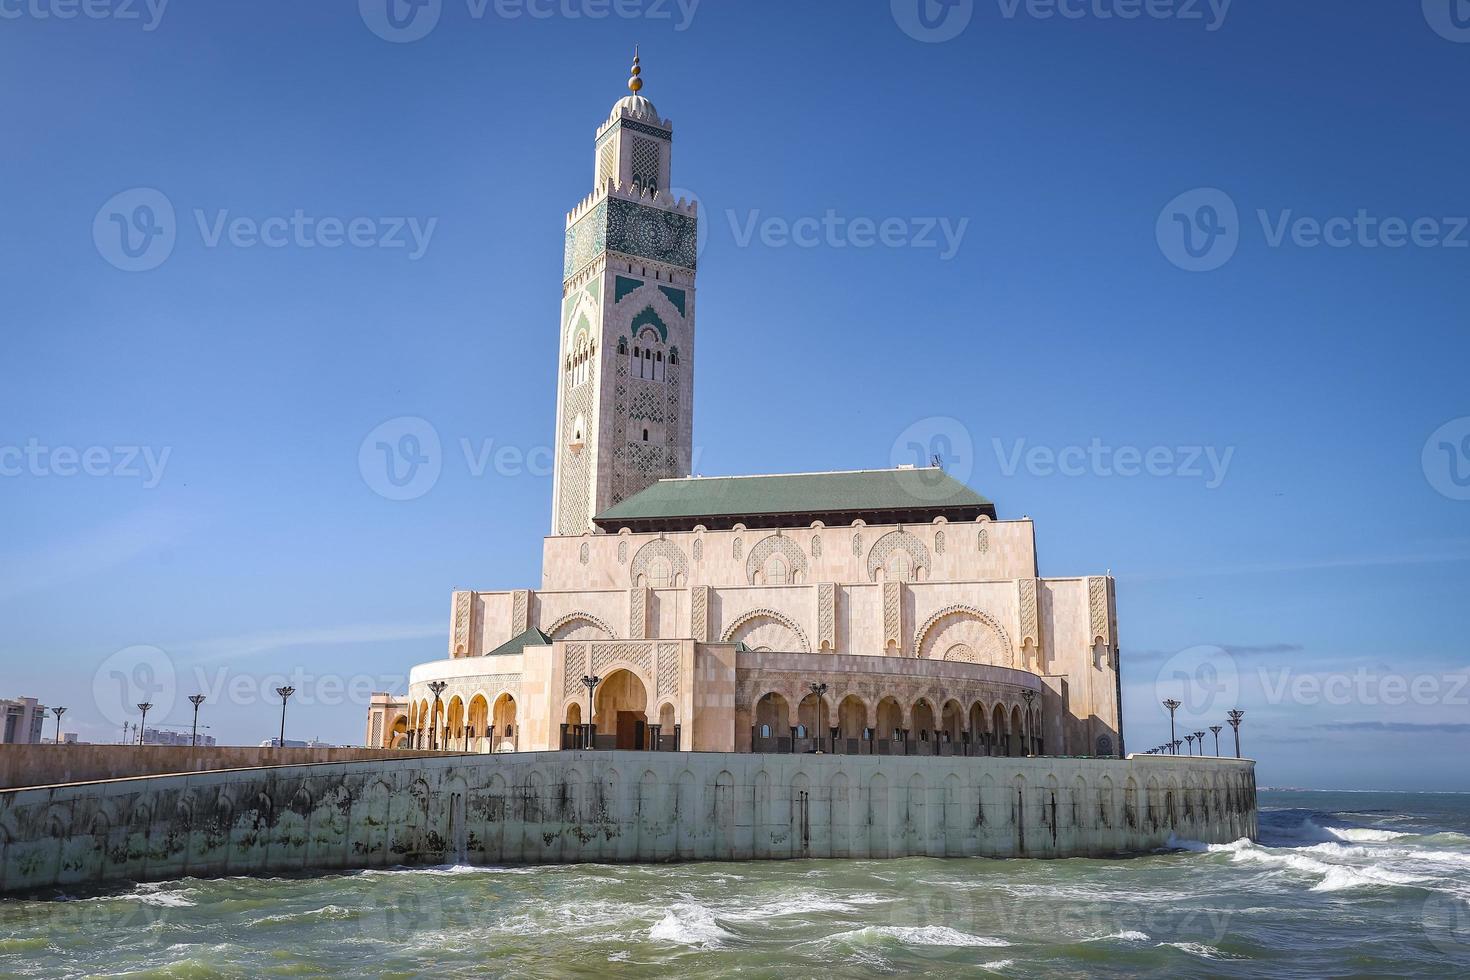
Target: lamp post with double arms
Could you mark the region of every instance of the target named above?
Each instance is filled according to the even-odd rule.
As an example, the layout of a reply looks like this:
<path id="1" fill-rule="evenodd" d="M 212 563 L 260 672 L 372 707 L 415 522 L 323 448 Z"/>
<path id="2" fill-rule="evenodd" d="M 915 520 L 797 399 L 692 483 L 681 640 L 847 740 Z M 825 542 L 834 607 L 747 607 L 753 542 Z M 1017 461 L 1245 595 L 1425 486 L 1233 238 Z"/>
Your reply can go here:
<path id="1" fill-rule="evenodd" d="M 197 747 L 198 715 L 200 706 L 206 699 L 205 694 L 196 694 L 189 697 L 189 701 L 193 704 L 193 722 L 191 740 L 191 747 Z"/>
<path id="2" fill-rule="evenodd" d="M 1028 744 L 1026 755 L 1034 755 L 1036 746 L 1035 725 L 1032 710 L 1032 706 L 1036 696 L 1036 692 L 1032 690 L 1024 690 L 1021 695 L 1027 706 L 1026 720 L 1027 740 Z"/>
<path id="3" fill-rule="evenodd" d="M 815 713 L 813 729 L 817 743 L 817 752 L 821 751 L 820 745 L 821 741 L 820 736 L 822 729 L 822 710 L 824 706 L 824 697 L 829 688 L 825 682 L 814 682 L 809 685 L 810 691 L 816 696 Z"/>
<path id="4" fill-rule="evenodd" d="M 447 686 L 447 682 L 441 680 L 430 682 L 428 686 L 434 696 L 430 729 L 430 751 L 437 750 L 437 733 L 440 710 L 441 696 Z"/>
<path id="5" fill-rule="evenodd" d="M 1169 744 L 1173 747 L 1176 753 L 1178 744 L 1175 732 L 1175 713 L 1182 702 L 1176 699 L 1165 699 L 1162 703 L 1165 708 L 1169 710 L 1171 729 L 1171 740 Z"/>
<path id="6" fill-rule="evenodd" d="M 1228 722 L 1234 731 L 1235 745 L 1235 754 L 1236 758 L 1241 758 L 1239 728 L 1245 712 L 1240 709 L 1232 709 L 1227 714 L 1227 718 Z"/>
<path id="7" fill-rule="evenodd" d="M 582 684 L 588 689 L 588 704 L 587 719 L 583 729 L 583 748 L 590 749 L 595 748 L 595 725 L 593 721 L 594 716 L 595 690 L 602 680 L 598 675 L 583 675 Z"/>
<path id="8" fill-rule="evenodd" d="M 284 735 L 285 729 L 286 707 L 289 697 L 295 693 L 295 688 L 291 686 L 284 686 L 276 689 L 277 695 L 281 697 L 282 705 L 280 733 L 278 744 L 279 748 L 284 749 Z"/>

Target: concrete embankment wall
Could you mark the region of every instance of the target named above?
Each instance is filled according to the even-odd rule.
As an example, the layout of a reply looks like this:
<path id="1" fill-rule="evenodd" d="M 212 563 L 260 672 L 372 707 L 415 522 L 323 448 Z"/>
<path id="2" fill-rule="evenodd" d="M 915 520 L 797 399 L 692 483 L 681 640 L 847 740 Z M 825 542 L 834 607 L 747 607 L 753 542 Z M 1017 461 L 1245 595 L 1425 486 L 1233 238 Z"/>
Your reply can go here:
<path id="1" fill-rule="evenodd" d="M 4 744 L 0 746 L 0 789 L 82 782 L 171 773 L 183 773 L 254 767 L 462 755 L 458 753 L 362 748 L 190 747 L 182 746 Z"/>
<path id="2" fill-rule="evenodd" d="M 1141 852 L 1166 845 L 1171 837 L 1223 843 L 1257 832 L 1253 762 L 1137 756 L 1127 760 L 892 757 L 699 753 L 557 752 L 411 759 L 224 771 L 0 791 L 0 892 L 93 882 L 411 865 L 929 856 L 1066 857 Z"/>

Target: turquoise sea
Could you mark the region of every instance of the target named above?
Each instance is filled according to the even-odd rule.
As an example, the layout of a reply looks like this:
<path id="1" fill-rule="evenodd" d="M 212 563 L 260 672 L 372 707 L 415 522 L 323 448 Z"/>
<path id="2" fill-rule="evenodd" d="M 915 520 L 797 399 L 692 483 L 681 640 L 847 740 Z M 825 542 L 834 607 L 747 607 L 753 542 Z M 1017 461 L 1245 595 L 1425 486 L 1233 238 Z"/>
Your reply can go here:
<path id="1" fill-rule="evenodd" d="M 1209 846 L 1181 840 L 1171 852 L 1128 859 L 817 861 L 674 865 L 403 869 L 308 877 L 177 881 L 0 902 L 0 975 L 171 977 L 376 975 L 399 976 L 660 976 L 849 977 L 899 975 L 1287 977 L 1470 975 L 1470 795 L 1261 792 L 1261 841 Z"/>

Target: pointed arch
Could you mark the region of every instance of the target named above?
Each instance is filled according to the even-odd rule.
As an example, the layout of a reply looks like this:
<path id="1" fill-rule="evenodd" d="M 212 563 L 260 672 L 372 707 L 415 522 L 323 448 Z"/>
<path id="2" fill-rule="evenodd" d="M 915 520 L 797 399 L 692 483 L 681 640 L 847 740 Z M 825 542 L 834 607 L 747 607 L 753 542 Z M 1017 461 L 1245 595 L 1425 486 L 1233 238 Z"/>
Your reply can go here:
<path id="1" fill-rule="evenodd" d="M 1015 656 L 1010 640 L 1003 626 L 987 613 L 967 604 L 952 604 L 937 610 L 915 631 L 912 648 L 919 659 L 941 659 L 935 654 L 946 652 L 957 647 L 968 647 L 972 659 L 966 662 L 989 663 L 1009 667 L 1015 666 Z"/>
<path id="2" fill-rule="evenodd" d="M 760 577 L 765 573 L 768 560 L 774 556 L 778 556 L 785 562 L 789 572 L 789 584 L 797 584 L 805 579 L 807 571 L 807 559 L 797 544 L 790 538 L 783 535 L 774 534 L 762 539 L 750 550 L 746 564 L 747 581 L 751 584 L 777 584 L 765 581 Z"/>
<path id="3" fill-rule="evenodd" d="M 784 614 L 773 609 L 759 608 L 746 611 L 734 619 L 722 634 L 722 642 L 736 642 L 736 636 L 743 631 L 745 627 L 766 623 L 773 623 L 790 631 L 797 639 L 801 648 L 799 652 L 810 652 L 810 646 L 804 632 L 796 622 Z"/>
<path id="4" fill-rule="evenodd" d="M 666 538 L 659 538 L 646 543 L 635 553 L 630 568 L 631 583 L 635 588 L 649 584 L 644 579 L 648 576 L 654 563 L 660 559 L 668 563 L 669 580 L 667 584 L 676 588 L 687 584 L 689 572 L 687 559 L 682 549 Z"/>
<path id="5" fill-rule="evenodd" d="M 570 632 L 583 626 L 590 626 L 606 634 L 606 639 L 618 639 L 617 635 L 607 623 L 589 613 L 582 611 L 576 611 L 563 616 L 554 622 L 545 632 L 554 640 L 567 639 Z M 584 637 L 578 637 L 582 639 L 589 639 Z"/>
<path id="6" fill-rule="evenodd" d="M 869 551 L 866 564 L 869 581 L 876 582 L 879 569 L 886 569 L 896 553 L 905 553 L 913 570 L 915 580 L 921 579 L 920 571 L 927 575 L 932 567 L 928 548 L 917 538 L 907 531 L 900 529 L 891 531 L 876 540 Z"/>

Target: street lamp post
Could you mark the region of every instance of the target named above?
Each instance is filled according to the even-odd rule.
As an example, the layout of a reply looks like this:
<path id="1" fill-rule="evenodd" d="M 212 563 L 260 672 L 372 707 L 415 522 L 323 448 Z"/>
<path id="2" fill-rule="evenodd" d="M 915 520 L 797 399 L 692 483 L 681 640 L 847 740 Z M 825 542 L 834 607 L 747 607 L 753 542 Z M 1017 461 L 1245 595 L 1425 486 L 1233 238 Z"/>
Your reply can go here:
<path id="1" fill-rule="evenodd" d="M 437 750 L 437 736 L 439 709 L 442 693 L 447 686 L 447 682 L 441 680 L 430 682 L 428 686 L 433 693 L 434 697 L 430 728 L 430 750 Z"/>
<path id="2" fill-rule="evenodd" d="M 1168 710 L 1170 715 L 1171 731 L 1171 743 L 1174 747 L 1177 754 L 1177 740 L 1175 732 L 1175 711 L 1180 707 L 1182 702 L 1172 699 L 1165 699 L 1162 703 Z"/>
<path id="3" fill-rule="evenodd" d="M 1034 728 L 1034 720 L 1032 714 L 1032 706 L 1036 696 L 1036 692 L 1031 690 L 1024 690 L 1021 695 L 1027 706 L 1026 719 L 1027 739 L 1030 744 L 1027 750 L 1027 755 L 1034 755 L 1036 738 Z"/>
<path id="4" fill-rule="evenodd" d="M 1199 749 L 1199 753 L 1202 758 L 1204 755 L 1204 743 L 1205 731 L 1196 731 L 1194 734 Z"/>
<path id="5" fill-rule="evenodd" d="M 1193 758 L 1193 745 L 1196 737 L 1191 733 L 1187 733 L 1185 739 L 1186 739 L 1188 755 Z"/>
<path id="6" fill-rule="evenodd" d="M 142 721 L 137 725 L 138 739 L 138 744 L 143 746 L 144 735 L 144 731 L 146 723 L 146 718 L 147 712 L 154 706 L 149 702 L 144 702 L 137 705 L 142 714 Z"/>
<path id="7" fill-rule="evenodd" d="M 1245 712 L 1240 709 L 1232 709 L 1227 714 L 1227 719 L 1234 732 L 1235 746 L 1235 754 L 1236 758 L 1241 758 L 1239 728 Z"/>
<path id="8" fill-rule="evenodd" d="M 56 732 L 55 741 L 57 745 L 62 744 L 61 739 L 61 723 L 62 715 L 69 709 L 66 707 L 56 707 L 52 709 L 56 719 Z"/>
<path id="9" fill-rule="evenodd" d="M 814 682 L 809 685 L 809 689 L 816 696 L 815 715 L 813 729 L 816 735 L 818 747 L 816 751 L 820 752 L 820 732 L 822 728 L 821 715 L 824 704 L 824 696 L 829 688 L 825 682 L 818 683 Z"/>
<path id="10" fill-rule="evenodd" d="M 284 686 L 276 689 L 277 695 L 281 697 L 282 705 L 280 736 L 278 743 L 278 748 L 285 749 L 284 740 L 286 709 L 287 701 L 291 695 L 295 694 L 295 688 L 291 686 Z"/>
<path id="11" fill-rule="evenodd" d="M 584 726 L 583 739 L 583 748 L 588 749 L 595 748 L 594 702 L 595 688 L 601 683 L 602 679 L 595 675 L 584 675 L 581 681 L 588 691 L 588 704 L 587 721 Z"/>
<path id="12" fill-rule="evenodd" d="M 189 701 L 193 704 L 193 722 L 191 738 L 191 747 L 197 747 L 198 715 L 200 706 L 206 699 L 205 694 L 196 694 L 189 697 Z"/>
<path id="13" fill-rule="evenodd" d="M 1215 754 L 1217 758 L 1219 755 L 1219 735 L 1222 730 L 1223 726 L 1218 725 L 1209 726 L 1209 729 L 1214 735 L 1216 753 Z"/>

